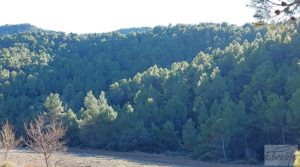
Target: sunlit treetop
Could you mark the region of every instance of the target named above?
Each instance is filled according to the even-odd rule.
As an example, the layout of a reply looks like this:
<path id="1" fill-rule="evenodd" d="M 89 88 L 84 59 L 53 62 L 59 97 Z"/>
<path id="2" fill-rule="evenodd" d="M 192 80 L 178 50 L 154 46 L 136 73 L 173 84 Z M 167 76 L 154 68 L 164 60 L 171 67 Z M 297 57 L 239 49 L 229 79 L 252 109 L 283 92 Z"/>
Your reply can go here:
<path id="1" fill-rule="evenodd" d="M 278 22 L 287 21 L 292 21 L 294 22 L 299 17 L 300 9 L 300 0 L 251 0 L 251 4 L 250 2 L 249 6 L 257 10 L 254 16 L 257 20 L 267 22 L 280 21 Z"/>

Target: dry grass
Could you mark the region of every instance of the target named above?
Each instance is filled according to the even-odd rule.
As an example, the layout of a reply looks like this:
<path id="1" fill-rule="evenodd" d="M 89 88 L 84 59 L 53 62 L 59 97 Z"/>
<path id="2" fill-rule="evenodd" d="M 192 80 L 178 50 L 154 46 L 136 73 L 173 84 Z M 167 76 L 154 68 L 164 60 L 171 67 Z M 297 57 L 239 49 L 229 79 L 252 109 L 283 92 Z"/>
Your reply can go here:
<path id="1" fill-rule="evenodd" d="M 4 160 L 6 161 L 0 163 L 0 167 L 16 167 L 16 164 L 12 163 L 14 162 L 8 161 Z"/>
<path id="2" fill-rule="evenodd" d="M 215 164 L 192 160 L 180 158 L 165 156 L 157 154 L 149 154 L 137 152 L 135 153 L 127 153 L 115 152 L 92 150 L 73 150 L 67 153 L 58 153 L 53 155 L 50 160 L 52 166 L 63 167 L 141 167 L 139 166 L 156 167 L 160 166 L 167 167 L 175 167 L 179 166 L 196 167 L 258 167 L 260 166 L 242 165 L 229 165 Z M 8 159 L 15 163 L 17 167 L 41 167 L 45 166 L 42 155 L 31 151 L 25 150 L 14 150 L 9 154 Z M 3 159 L 3 150 L 0 150 L 0 163 Z"/>
<path id="3" fill-rule="evenodd" d="M 31 162 L 27 163 L 26 164 L 25 162 L 24 167 L 38 167 L 35 163 Z"/>

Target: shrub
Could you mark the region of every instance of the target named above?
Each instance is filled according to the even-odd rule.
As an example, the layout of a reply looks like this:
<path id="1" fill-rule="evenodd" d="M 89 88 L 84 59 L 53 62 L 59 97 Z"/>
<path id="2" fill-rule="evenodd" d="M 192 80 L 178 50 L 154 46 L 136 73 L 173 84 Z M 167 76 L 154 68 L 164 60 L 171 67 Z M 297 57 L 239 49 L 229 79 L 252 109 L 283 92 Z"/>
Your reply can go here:
<path id="1" fill-rule="evenodd" d="M 61 121 L 53 120 L 51 121 L 47 124 L 45 120 L 47 120 L 46 117 L 42 116 L 38 116 L 34 121 L 27 124 L 25 124 L 25 131 L 27 135 L 28 139 L 24 141 L 27 146 L 32 149 L 38 152 L 43 154 L 46 166 L 48 167 L 51 165 L 50 164 L 49 160 L 52 154 L 57 151 L 64 151 L 65 149 L 65 141 L 63 140 L 66 130 Z"/>
<path id="2" fill-rule="evenodd" d="M 294 167 L 300 167 L 300 151 L 297 151 L 295 154 L 295 158 Z"/>
<path id="3" fill-rule="evenodd" d="M 0 148 L 3 148 L 5 150 L 4 153 L 4 159 L 7 160 L 7 158 L 9 151 L 13 149 L 19 145 L 20 142 L 21 141 L 16 139 L 15 132 L 12 124 L 11 124 L 7 119 L 3 125 L 2 124 L 2 129 L 0 131 Z"/>
<path id="4" fill-rule="evenodd" d="M 15 167 L 17 166 L 13 163 L 9 161 L 4 161 L 1 165 L 0 167 Z"/>

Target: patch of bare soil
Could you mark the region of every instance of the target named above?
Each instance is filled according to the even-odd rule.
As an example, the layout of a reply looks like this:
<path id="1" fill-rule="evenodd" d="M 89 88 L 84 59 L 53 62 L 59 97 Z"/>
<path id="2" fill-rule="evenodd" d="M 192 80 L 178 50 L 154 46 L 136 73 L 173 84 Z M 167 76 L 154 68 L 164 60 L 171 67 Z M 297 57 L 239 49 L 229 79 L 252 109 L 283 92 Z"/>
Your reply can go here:
<path id="1" fill-rule="evenodd" d="M 214 163 L 210 163 L 199 161 L 182 158 L 175 157 L 171 157 L 158 154 L 151 154 L 136 152 L 131 153 L 117 152 L 104 151 L 94 150 L 88 150 L 72 149 L 67 152 L 63 153 L 54 153 L 51 160 L 52 166 L 61 167 L 138 167 L 142 166 L 151 167 L 156 167 L 160 166 L 167 167 L 227 167 L 259 167 L 261 166 L 247 165 L 220 164 Z M 45 166 L 43 162 L 43 155 L 27 150 L 14 150 L 9 153 L 8 159 L 13 162 L 19 167 L 41 167 Z M 4 151 L 0 150 L 0 162 L 3 161 L 3 152 Z"/>

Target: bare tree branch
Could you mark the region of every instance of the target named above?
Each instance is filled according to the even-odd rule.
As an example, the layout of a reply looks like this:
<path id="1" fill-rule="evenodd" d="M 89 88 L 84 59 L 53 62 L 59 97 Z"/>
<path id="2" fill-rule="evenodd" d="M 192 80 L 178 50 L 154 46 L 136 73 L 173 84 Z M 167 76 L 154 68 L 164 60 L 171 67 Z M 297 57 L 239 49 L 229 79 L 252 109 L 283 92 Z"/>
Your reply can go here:
<path id="1" fill-rule="evenodd" d="M 66 129 L 61 121 L 59 122 L 56 120 L 51 120 L 47 125 L 45 122 L 45 116 L 38 116 L 34 121 L 27 124 L 25 124 L 25 129 L 27 136 L 28 140 L 24 141 L 27 146 L 34 150 L 43 154 L 45 159 L 46 166 L 48 167 L 49 165 L 49 159 L 53 153 L 59 151 L 63 151 L 65 147 L 65 143 L 62 138 L 65 135 Z"/>
<path id="2" fill-rule="evenodd" d="M 4 149 L 5 151 L 4 155 L 4 159 L 6 160 L 9 152 L 11 150 L 18 146 L 20 142 L 20 140 L 17 140 L 15 134 L 15 130 L 14 132 L 13 126 L 7 119 L 4 124 L 3 123 L 2 128 L 0 132 L 0 147 Z"/>

